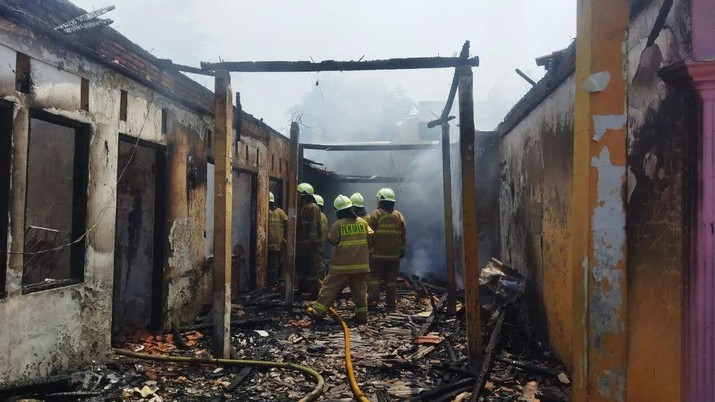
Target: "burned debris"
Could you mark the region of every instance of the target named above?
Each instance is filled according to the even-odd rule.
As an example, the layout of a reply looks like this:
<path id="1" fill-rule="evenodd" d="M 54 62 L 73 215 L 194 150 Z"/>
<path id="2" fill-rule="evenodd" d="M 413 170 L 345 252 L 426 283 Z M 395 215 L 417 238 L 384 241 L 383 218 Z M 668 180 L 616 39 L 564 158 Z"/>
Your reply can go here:
<path id="1" fill-rule="evenodd" d="M 45 379 L 43 386 L 15 384 L 2 387 L 2 396 L 13 399 L 36 398 L 42 400 L 79 399 L 91 401 L 126 400 L 136 401 L 229 400 L 262 401 L 307 400 L 320 394 L 320 400 L 347 401 L 354 399 L 345 366 L 345 344 L 339 323 L 330 318 L 306 328 L 301 326 L 302 306 L 286 307 L 266 302 L 283 297 L 283 285 L 279 285 L 246 293 L 232 305 L 231 360 L 216 360 L 211 357 L 210 327 L 211 319 L 208 309 L 191 324 L 162 334 L 141 330 L 118 341 L 115 357 L 107 364 L 93 364 L 69 376 Z M 569 386 L 565 368 L 539 343 L 523 318 L 523 277 L 493 260 L 482 272 L 479 291 L 486 302 L 482 305 L 483 317 L 489 317 L 485 325 L 486 353 L 482 366 L 470 371 L 465 347 L 466 335 L 464 319 L 446 314 L 446 289 L 411 275 L 402 275 L 399 281 L 397 310 L 390 312 L 381 307 L 372 313 L 369 326 L 348 321 L 352 362 L 359 388 L 368 400 L 451 401 L 455 400 L 504 401 L 568 401 Z M 347 293 L 342 293 L 336 305 L 337 314 L 349 316 L 352 305 Z M 324 382 L 294 369 L 298 364 L 313 369 Z M 263 367 L 260 362 L 277 362 L 282 368 Z M 249 365 L 233 365 L 228 362 L 238 360 Z M 458 308 L 462 307 L 462 296 L 458 295 Z"/>

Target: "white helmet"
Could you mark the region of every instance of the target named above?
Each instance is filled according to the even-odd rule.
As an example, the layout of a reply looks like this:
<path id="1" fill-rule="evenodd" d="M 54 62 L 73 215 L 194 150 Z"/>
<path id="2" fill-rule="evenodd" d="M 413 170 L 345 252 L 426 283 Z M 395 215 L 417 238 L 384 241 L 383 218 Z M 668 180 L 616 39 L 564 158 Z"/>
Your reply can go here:
<path id="1" fill-rule="evenodd" d="M 377 199 L 378 202 L 383 201 L 388 201 L 395 202 L 396 200 L 394 191 L 390 188 L 386 187 L 379 190 L 376 195 Z"/>
<path id="2" fill-rule="evenodd" d="M 350 196 L 350 199 L 353 205 L 353 206 L 363 208 L 365 205 L 364 197 L 359 193 L 356 192 Z"/>
<path id="3" fill-rule="evenodd" d="M 322 196 L 315 194 L 313 196 L 317 205 L 322 206 L 324 206 L 324 200 Z"/>
<path id="4" fill-rule="evenodd" d="M 339 211 L 347 209 L 353 206 L 353 205 L 350 199 L 346 196 L 341 194 L 336 197 L 333 204 L 336 211 Z"/>

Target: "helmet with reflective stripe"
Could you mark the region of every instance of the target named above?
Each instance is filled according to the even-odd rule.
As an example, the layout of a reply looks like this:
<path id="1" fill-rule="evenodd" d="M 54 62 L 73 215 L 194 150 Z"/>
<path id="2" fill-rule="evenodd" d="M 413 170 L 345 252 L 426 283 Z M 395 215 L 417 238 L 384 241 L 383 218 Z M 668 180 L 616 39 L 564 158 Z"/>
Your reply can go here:
<path id="1" fill-rule="evenodd" d="M 350 196 L 350 199 L 353 205 L 353 206 L 361 208 L 365 206 L 364 198 L 361 194 L 356 192 Z"/>
<path id="2" fill-rule="evenodd" d="M 376 195 L 377 196 L 377 200 L 378 202 L 383 201 L 388 201 L 395 202 L 396 200 L 394 191 L 390 188 L 385 187 L 379 190 Z"/>
<path id="3" fill-rule="evenodd" d="M 347 209 L 352 207 L 353 205 L 351 201 L 347 196 L 343 195 L 338 195 L 335 199 L 333 204 L 336 211 L 339 211 Z"/>
<path id="4" fill-rule="evenodd" d="M 314 190 L 312 186 L 308 183 L 303 182 L 305 183 L 300 183 L 297 187 L 297 189 L 298 193 L 306 195 L 310 195 L 314 194 Z"/>
<path id="5" fill-rule="evenodd" d="M 271 203 L 275 202 L 275 198 L 273 193 L 271 192 L 269 192 L 269 202 Z"/>
<path id="6" fill-rule="evenodd" d="M 322 196 L 315 194 L 313 196 L 317 205 L 322 206 L 324 206 L 324 200 Z"/>

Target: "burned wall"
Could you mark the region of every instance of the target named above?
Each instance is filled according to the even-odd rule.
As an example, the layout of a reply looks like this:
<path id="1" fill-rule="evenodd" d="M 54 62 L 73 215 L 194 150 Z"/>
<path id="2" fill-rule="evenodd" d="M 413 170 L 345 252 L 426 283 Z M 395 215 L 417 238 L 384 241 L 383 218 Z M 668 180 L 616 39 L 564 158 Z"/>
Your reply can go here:
<path id="1" fill-rule="evenodd" d="M 110 352 L 114 266 L 117 176 L 123 168 L 118 167 L 119 133 L 153 143 L 159 147 L 167 147 L 168 143 L 162 116 L 166 111 L 176 116 L 176 136 L 186 136 L 182 161 L 173 159 L 169 169 L 184 169 L 173 180 L 167 193 L 185 200 L 167 223 L 169 229 L 176 221 L 200 223 L 187 226 L 182 238 L 174 228 L 174 240 L 188 243 L 189 254 L 173 254 L 169 266 L 196 270 L 203 261 L 203 238 L 196 242 L 193 232 L 203 233 L 205 181 L 195 180 L 188 157 L 193 156 L 205 167 L 204 133 L 212 121 L 210 117 L 187 109 L 129 78 L 68 50 L 61 44 L 0 17 L 0 98 L 13 105 L 12 138 L 12 163 L 8 247 L 12 253 L 3 269 L 7 272 L 6 297 L 0 300 L 0 348 L 9 352 L 0 362 L 0 377 L 5 381 L 33 378 L 55 373 L 88 361 L 100 359 Z M 32 153 L 44 150 L 31 142 L 31 120 L 39 113 L 48 121 L 62 121 L 87 128 L 89 157 L 81 161 L 87 168 L 86 202 L 72 206 L 86 215 L 85 236 L 77 243 L 85 253 L 81 266 L 81 283 L 31 292 L 23 285 L 25 229 L 35 218 L 26 219 L 25 212 L 30 174 L 36 176 L 31 170 L 43 167 L 33 164 Z M 29 89 L 16 88 L 15 75 L 18 54 L 25 55 L 31 64 Z M 128 93 L 127 120 L 120 119 L 120 89 Z M 171 278 L 166 280 L 165 299 L 178 284 Z M 183 295 L 193 305 L 198 297 L 191 292 Z M 190 316 L 181 314 L 190 310 L 174 309 L 183 320 L 190 320 Z M 199 162 L 197 176 L 206 176 Z M 88 83 L 88 92 L 82 92 L 83 82 Z M 168 304 L 181 304 L 175 297 Z M 200 258 L 196 258 L 194 249 L 200 250 Z"/>
<path id="2" fill-rule="evenodd" d="M 697 96 L 690 88 L 669 86 L 656 75 L 658 69 L 690 55 L 690 13 L 689 0 L 652 1 L 631 18 L 628 40 L 627 84 L 628 88 L 628 203 L 627 207 L 628 325 L 629 329 L 627 387 L 628 401 L 657 400 L 678 401 L 681 395 L 681 362 L 683 284 L 687 270 L 688 248 L 688 195 L 692 186 L 689 177 L 697 177 L 693 159 L 696 154 L 699 113 Z"/>
<path id="3" fill-rule="evenodd" d="M 499 183 L 499 210 L 501 233 L 501 259 L 528 278 L 527 297 L 535 318 L 532 322 L 541 336 L 547 339 L 558 357 L 566 363 L 571 360 L 572 280 L 567 265 L 567 255 L 570 237 L 568 218 L 571 195 L 574 98 L 575 84 L 571 75 L 502 137 L 499 150 L 503 166 Z"/>

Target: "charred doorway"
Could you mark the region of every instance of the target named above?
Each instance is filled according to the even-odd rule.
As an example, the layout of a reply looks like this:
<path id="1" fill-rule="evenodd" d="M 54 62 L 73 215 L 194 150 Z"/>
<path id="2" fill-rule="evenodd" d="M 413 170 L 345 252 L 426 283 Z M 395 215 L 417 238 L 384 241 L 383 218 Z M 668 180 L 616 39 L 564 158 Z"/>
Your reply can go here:
<path id="1" fill-rule="evenodd" d="M 235 295 L 246 291 L 254 287 L 255 281 L 255 255 L 256 233 L 256 187 L 257 183 L 256 176 L 250 172 L 234 170 L 233 175 L 232 242 L 232 289 Z"/>
<path id="2" fill-rule="evenodd" d="M 163 310 L 164 235 L 165 177 L 165 151 L 162 147 L 121 136 L 119 142 L 115 248 L 114 292 L 113 297 L 113 335 L 132 332 L 146 328 L 157 329 L 161 327 Z"/>

